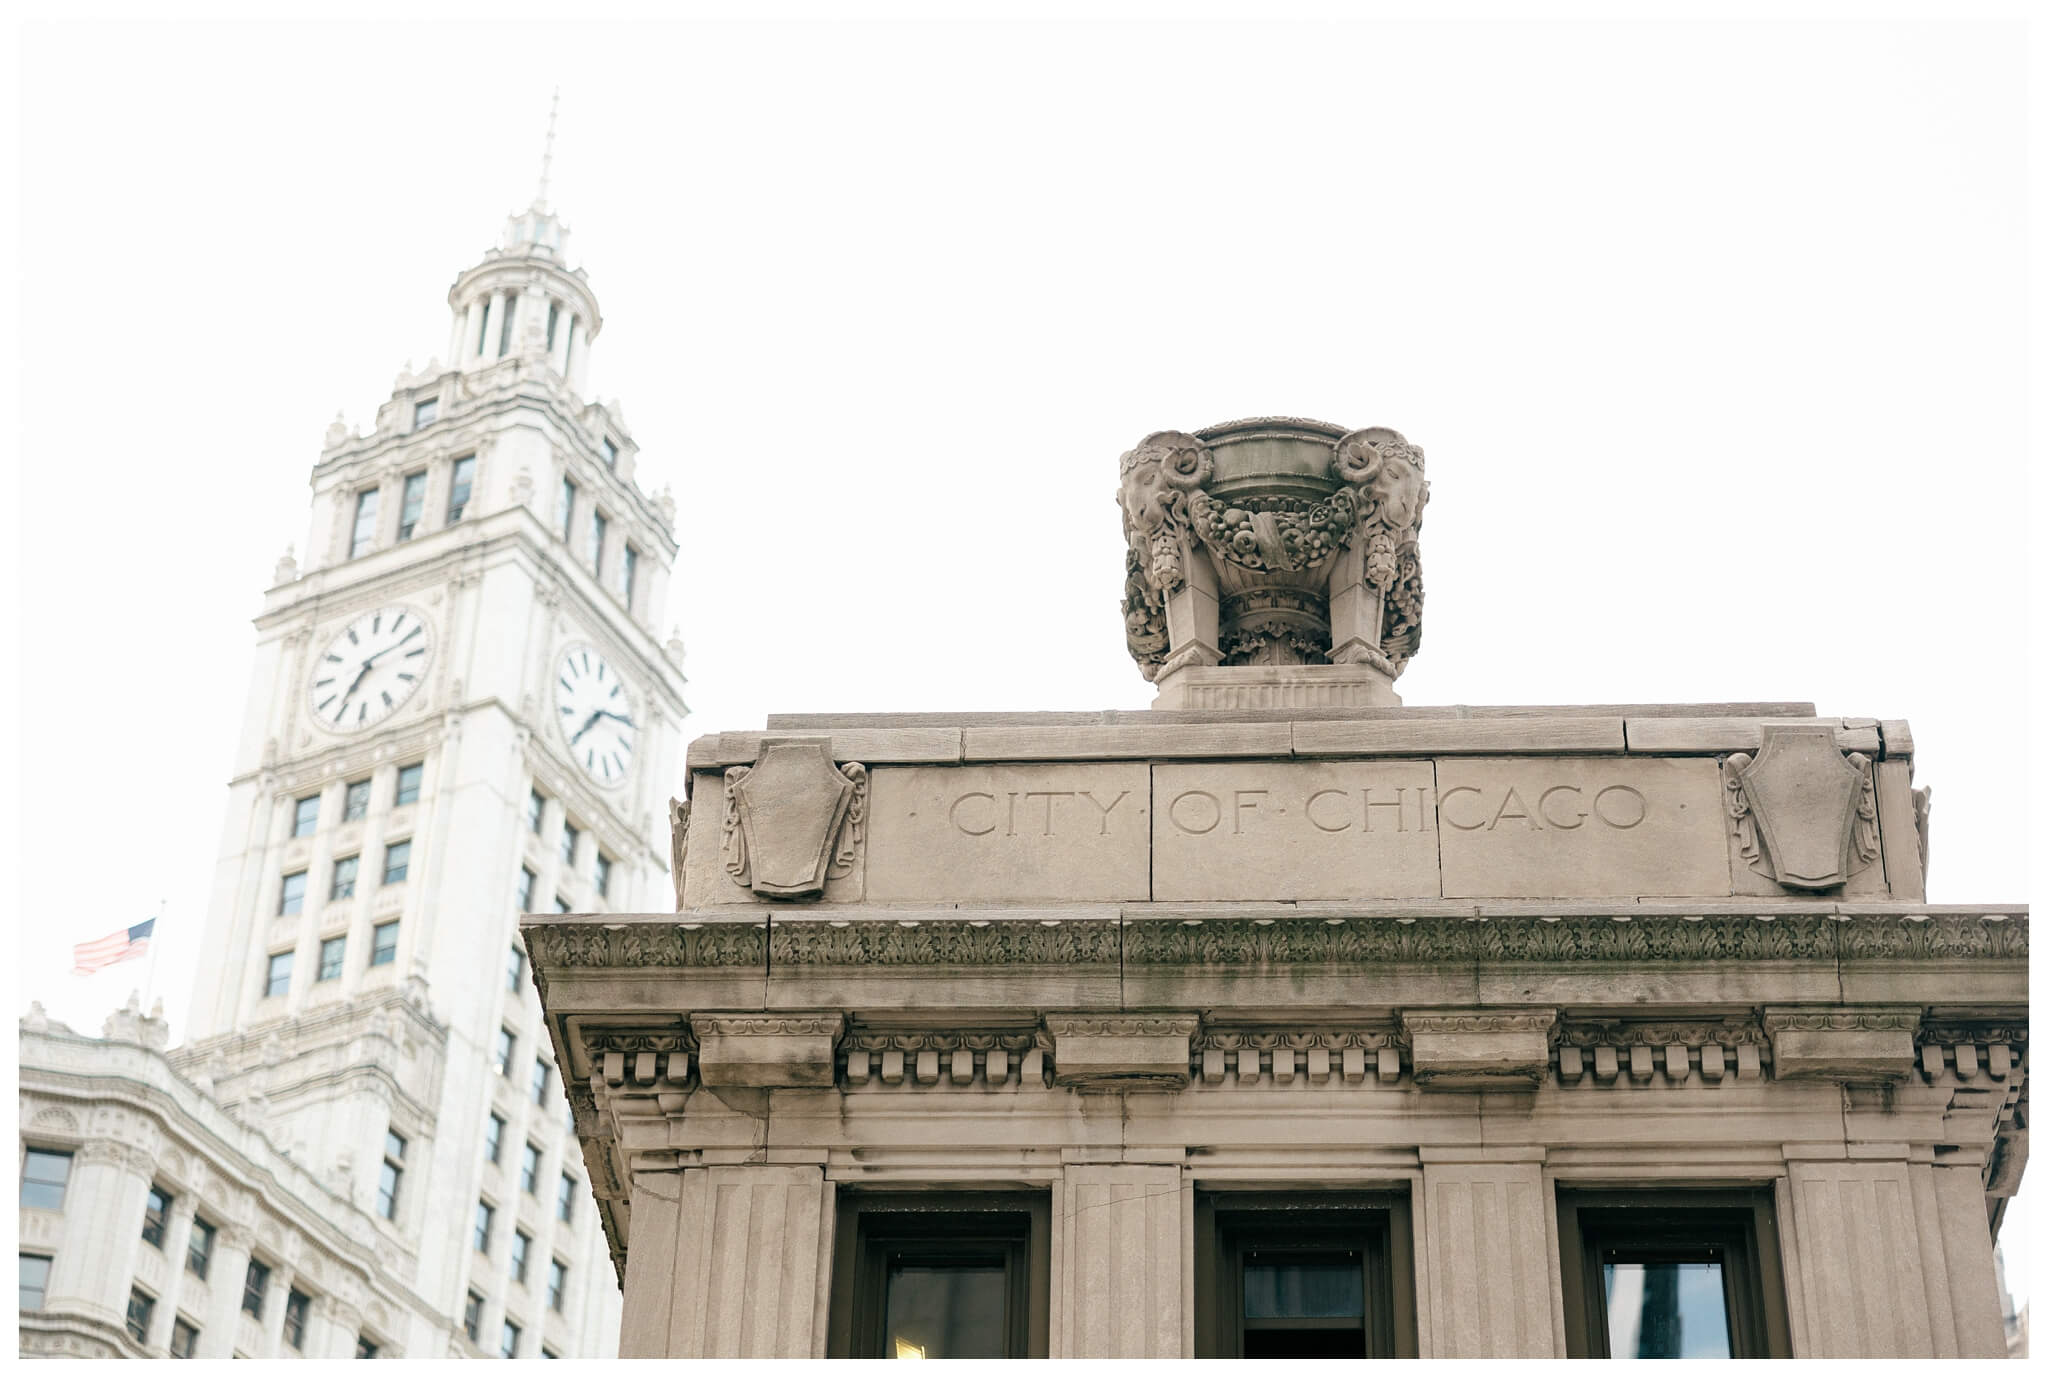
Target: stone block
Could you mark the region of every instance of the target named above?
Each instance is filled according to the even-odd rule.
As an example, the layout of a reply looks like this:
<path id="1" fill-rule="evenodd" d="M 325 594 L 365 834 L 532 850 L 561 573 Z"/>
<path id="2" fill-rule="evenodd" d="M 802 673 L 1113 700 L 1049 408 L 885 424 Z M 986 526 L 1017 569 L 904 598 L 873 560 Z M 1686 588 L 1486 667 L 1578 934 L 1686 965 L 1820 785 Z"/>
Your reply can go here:
<path id="1" fill-rule="evenodd" d="M 754 1088 L 831 1087 L 834 1083 L 834 1046 L 845 1025 L 842 1014 L 800 1016 L 720 1014 L 692 1014 L 691 1023 L 699 1041 L 698 1064 L 700 1081 L 708 1088 Z"/>
<path id="2" fill-rule="evenodd" d="M 1755 752 L 1761 749 L 1765 727 L 1808 725 L 1830 727 L 1839 750 L 1876 754 L 1881 745 L 1878 727 L 1873 720 L 1858 720 L 1854 726 L 1839 718 L 1777 718 L 1762 722 L 1735 717 L 1699 718 L 1652 717 L 1626 720 L 1627 748 L 1631 753 L 1686 755 L 1691 754 L 1716 754 L 1733 751 Z"/>
<path id="3" fill-rule="evenodd" d="M 1432 1089 L 1466 1090 L 1535 1086 L 1547 1075 L 1549 1060 L 1549 1031 L 1557 1016 L 1554 1009 L 1510 1011 L 1435 1011 L 1403 1014 L 1402 1021 L 1408 1033 L 1415 1082 Z"/>
<path id="4" fill-rule="evenodd" d="M 1146 759 L 1153 757 L 1286 757 L 1291 749 L 1290 724 L 1284 722 L 1260 723 L 1125 724 L 1093 726 L 973 727 L 962 730 L 962 755 L 965 762 Z"/>
<path id="5" fill-rule="evenodd" d="M 1385 719 L 1294 723 L 1292 744 L 1296 756 L 1443 755 L 1482 754 L 1599 754 L 1623 752 L 1625 743 L 1622 719 L 1610 717 L 1541 716 L 1474 719 Z"/>
<path id="6" fill-rule="evenodd" d="M 873 771 L 866 872 L 867 897 L 877 901 L 1145 900 L 1150 894 L 1149 822 L 1150 796 L 1148 768 L 1136 763 L 886 768 Z"/>
<path id="7" fill-rule="evenodd" d="M 1914 1034 L 1920 1021 L 1919 1008 L 1889 1009 L 1767 1008 L 1763 1024 L 1771 1040 L 1774 1078 L 1779 1080 L 1822 1079 L 1849 1082 L 1888 1082 L 1904 1080 L 1915 1068 Z"/>
<path id="8" fill-rule="evenodd" d="M 1444 897 L 1729 896 L 1730 880 L 1720 774 L 1713 760 L 1554 760 L 1445 758 L 1436 763 L 1439 831 Z"/>
<path id="9" fill-rule="evenodd" d="M 1199 1021 L 1192 1015 L 1066 1016 L 1049 1014 L 1044 1021 L 1052 1039 L 1055 1084 L 1090 1089 L 1181 1089 L 1190 1080 L 1191 1038 Z"/>
<path id="10" fill-rule="evenodd" d="M 1164 764 L 1152 767 L 1153 895 L 1158 900 L 1298 900 L 1436 897 L 1439 893 L 1433 765 L 1428 761 L 1281 762 Z"/>
<path id="11" fill-rule="evenodd" d="M 1396 707 L 1402 702 L 1385 673 L 1364 665 L 1251 666 L 1191 666 L 1160 676 L 1153 708 L 1166 711 L 1221 709 Z"/>

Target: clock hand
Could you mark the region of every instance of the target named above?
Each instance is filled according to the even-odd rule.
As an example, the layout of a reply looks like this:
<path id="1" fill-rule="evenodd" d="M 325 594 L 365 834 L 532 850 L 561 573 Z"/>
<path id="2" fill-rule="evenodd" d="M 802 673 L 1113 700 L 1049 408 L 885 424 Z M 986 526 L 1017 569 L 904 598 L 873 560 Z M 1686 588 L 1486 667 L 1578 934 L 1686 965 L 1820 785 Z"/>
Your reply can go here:
<path id="1" fill-rule="evenodd" d="M 371 660 L 365 660 L 356 676 L 342 696 L 345 704 L 355 691 L 359 687 L 371 668 Z"/>
<path id="2" fill-rule="evenodd" d="M 569 740 L 572 747 L 579 741 L 582 736 L 590 730 L 604 714 L 601 710 L 593 712 L 580 730 Z"/>
<path id="3" fill-rule="evenodd" d="M 621 715 L 609 712 L 608 710 L 598 710 L 603 716 L 612 718 L 630 727 L 636 726 L 629 715 Z"/>

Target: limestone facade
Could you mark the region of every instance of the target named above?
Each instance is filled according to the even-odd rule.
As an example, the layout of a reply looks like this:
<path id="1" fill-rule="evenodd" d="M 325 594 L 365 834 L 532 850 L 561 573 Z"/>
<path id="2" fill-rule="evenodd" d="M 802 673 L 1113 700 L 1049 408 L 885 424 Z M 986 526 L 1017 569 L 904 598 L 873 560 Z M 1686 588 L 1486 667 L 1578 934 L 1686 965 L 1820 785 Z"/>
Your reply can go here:
<path id="1" fill-rule="evenodd" d="M 311 472 L 312 520 L 303 560 L 288 552 L 256 618 L 257 644 L 185 1042 L 157 1061 L 235 1124 L 262 1170 L 312 1179 L 365 1225 L 380 1282 L 414 1299 L 435 1326 L 398 1325 L 389 1339 L 408 1356 L 602 1357 L 615 1351 L 618 1302 L 562 1085 L 515 928 L 522 910 L 643 910 L 670 898 L 662 818 L 682 753 L 681 643 L 661 636 L 675 543 L 673 500 L 635 483 L 636 447 L 618 404 L 583 397 L 584 368 L 602 321 L 582 270 L 568 267 L 563 223 L 538 201 L 450 288 L 450 361 L 402 371 L 367 434 L 336 421 Z M 91 1220 L 136 1202 L 103 1203 L 88 1180 L 67 1196 L 65 1214 Z M 24 1109 L 24 1150 L 48 1146 Z"/>
<path id="2" fill-rule="evenodd" d="M 977 1221 L 984 1249 L 1021 1248 L 1011 1352 L 1067 1357 L 1179 1357 L 1221 1352 L 1218 1276 L 1274 1198 L 1317 1219 L 1375 1220 L 1386 1351 L 1432 1357 L 1563 1356 L 1587 1344 L 1581 1256 L 1614 1199 L 1747 1221 L 1756 1352 L 1812 1356 L 1996 1356 L 2004 1353 L 1991 1241 L 2026 1158 L 2026 909 L 1925 903 L 1928 816 L 1905 724 L 1788 703 L 1409 708 L 1388 701 L 1419 627 L 1420 453 L 1391 433 L 1263 421 L 1148 438 L 1124 463 L 1132 651 L 1163 688 L 1152 712 L 788 716 L 694 741 L 675 823 L 676 913 L 528 917 L 524 933 L 625 1297 L 622 1356 L 803 1357 L 876 1351 L 869 1211 Z M 1378 499 L 1392 526 L 1314 516 L 1368 447 L 1414 468 Z M 1198 598 L 1216 537 L 1205 521 L 1290 578 Z M 1346 585 L 1347 531 L 1394 553 Z M 1176 506 L 1131 483 L 1148 465 L 1188 481 Z"/>

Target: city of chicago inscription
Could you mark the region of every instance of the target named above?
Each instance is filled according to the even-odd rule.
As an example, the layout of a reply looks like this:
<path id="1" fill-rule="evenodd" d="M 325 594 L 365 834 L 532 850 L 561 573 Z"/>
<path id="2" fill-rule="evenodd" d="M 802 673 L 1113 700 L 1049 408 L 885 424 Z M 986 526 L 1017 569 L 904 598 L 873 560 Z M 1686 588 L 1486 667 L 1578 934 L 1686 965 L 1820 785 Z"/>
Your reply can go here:
<path id="1" fill-rule="evenodd" d="M 1720 897 L 1730 893 L 1731 879 L 1715 764 L 1711 759 L 1577 758 L 1443 758 L 1437 762 L 1443 896 L 1460 898 L 1525 897 Z"/>
<path id="2" fill-rule="evenodd" d="M 1160 900 L 1331 900 L 1439 896 L 1437 775 L 1432 761 L 1324 762 L 1294 761 L 1157 765 L 1153 769 L 1154 898 Z"/>
<path id="3" fill-rule="evenodd" d="M 1149 769 L 1143 762 L 889 768 L 873 771 L 867 894 L 871 901 L 1145 900 L 1150 896 L 1148 833 L 1151 796 Z"/>

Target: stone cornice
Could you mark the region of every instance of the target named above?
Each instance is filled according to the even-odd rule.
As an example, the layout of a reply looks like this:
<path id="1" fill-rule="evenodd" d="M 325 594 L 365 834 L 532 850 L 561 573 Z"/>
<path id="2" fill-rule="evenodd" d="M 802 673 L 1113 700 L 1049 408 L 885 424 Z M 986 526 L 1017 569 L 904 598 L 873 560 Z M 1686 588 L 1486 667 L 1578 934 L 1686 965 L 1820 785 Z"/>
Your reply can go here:
<path id="1" fill-rule="evenodd" d="M 1122 967 L 1446 964 L 1551 965 L 1677 963 L 2017 963 L 2023 968 L 2029 951 L 2027 911 L 2016 907 L 1756 904 L 1735 912 L 1701 914 L 1618 907 L 1595 913 L 1492 912 L 1483 904 L 1458 915 L 1374 913 L 1300 915 L 1290 905 L 1242 906 L 1230 917 L 1143 917 L 1048 919 L 1042 910 L 1007 920 L 1001 910 L 920 911 L 916 919 L 876 911 L 860 918 L 841 908 L 829 918 L 764 911 L 688 911 L 672 916 L 530 916 L 521 924 L 537 971 L 583 968 L 819 967 L 1116 965 Z"/>

